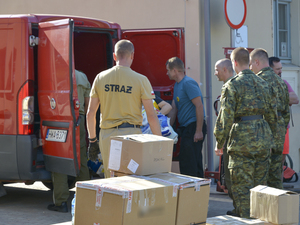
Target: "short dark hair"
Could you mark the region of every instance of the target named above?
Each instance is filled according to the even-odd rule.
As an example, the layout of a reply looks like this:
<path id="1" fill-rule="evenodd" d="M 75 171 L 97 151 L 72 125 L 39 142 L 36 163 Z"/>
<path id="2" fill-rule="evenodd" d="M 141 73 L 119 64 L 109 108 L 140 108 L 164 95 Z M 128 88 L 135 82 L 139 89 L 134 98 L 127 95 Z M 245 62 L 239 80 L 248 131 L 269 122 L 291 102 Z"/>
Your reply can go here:
<path id="1" fill-rule="evenodd" d="M 121 40 L 120 40 L 116 43 L 114 48 L 116 56 L 120 59 L 122 59 L 127 55 L 129 55 L 134 52 L 134 47 L 131 41 L 123 39 Z"/>
<path id="2" fill-rule="evenodd" d="M 280 62 L 280 58 L 276 57 L 272 56 L 274 57 L 269 57 L 269 63 L 270 67 L 273 67 L 274 65 L 274 61 L 276 63 Z"/>
<path id="3" fill-rule="evenodd" d="M 166 66 L 168 66 L 170 70 L 174 69 L 175 68 L 180 71 L 184 72 L 185 70 L 183 61 L 179 58 L 177 57 L 173 57 L 169 59 L 168 59 L 166 63 Z"/>
<path id="4" fill-rule="evenodd" d="M 266 50 L 262 48 L 257 48 L 253 50 L 250 54 L 250 56 L 252 59 L 255 58 L 260 59 L 258 60 L 268 61 L 268 54 Z"/>
<path id="5" fill-rule="evenodd" d="M 235 60 L 236 61 L 241 65 L 249 65 L 249 53 L 247 49 L 243 47 L 237 47 L 239 48 L 235 48 L 232 52 L 230 56 L 231 60 Z"/>

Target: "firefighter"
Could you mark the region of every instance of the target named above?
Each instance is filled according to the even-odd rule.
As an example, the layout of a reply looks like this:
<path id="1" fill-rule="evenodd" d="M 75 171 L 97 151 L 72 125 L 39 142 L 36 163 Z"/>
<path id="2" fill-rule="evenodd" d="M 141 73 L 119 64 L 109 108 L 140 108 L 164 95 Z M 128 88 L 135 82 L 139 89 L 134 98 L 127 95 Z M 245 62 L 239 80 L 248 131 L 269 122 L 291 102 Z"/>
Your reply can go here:
<path id="1" fill-rule="evenodd" d="M 121 40 L 116 43 L 113 55 L 116 65 L 110 69 L 103 71 L 97 75 L 93 83 L 90 95 L 90 102 L 87 115 L 87 125 L 89 137 L 89 146 L 88 151 L 90 160 L 96 160 L 99 152 L 99 147 L 97 143 L 95 121 L 96 111 L 101 104 L 101 111 L 99 143 L 103 162 L 105 177 L 109 179 L 110 175 L 108 168 L 110 141 L 111 136 L 131 134 L 141 134 L 142 116 L 142 104 L 144 105 L 152 133 L 157 135 L 161 135 L 161 131 L 159 122 L 156 113 L 154 109 L 152 100 L 155 96 L 150 83 L 147 77 L 136 72 L 130 68 L 134 58 L 134 46 L 129 40 Z"/>

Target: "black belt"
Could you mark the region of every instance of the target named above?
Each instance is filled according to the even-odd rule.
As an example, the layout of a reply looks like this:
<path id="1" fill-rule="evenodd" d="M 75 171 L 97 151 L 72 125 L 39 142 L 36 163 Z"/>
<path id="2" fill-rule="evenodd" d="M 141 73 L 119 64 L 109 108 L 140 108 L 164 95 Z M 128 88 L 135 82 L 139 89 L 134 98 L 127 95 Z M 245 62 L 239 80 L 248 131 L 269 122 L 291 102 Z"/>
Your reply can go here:
<path id="1" fill-rule="evenodd" d="M 135 125 L 127 123 L 124 123 L 115 127 L 112 128 L 140 128 L 140 125 Z"/>
<path id="2" fill-rule="evenodd" d="M 279 116 L 282 116 L 282 113 L 281 112 L 277 112 L 278 117 Z"/>
<path id="3" fill-rule="evenodd" d="M 236 118 L 235 120 L 236 124 L 238 122 L 244 121 L 255 120 L 263 119 L 263 116 L 261 115 L 252 115 L 250 116 L 244 116 Z"/>

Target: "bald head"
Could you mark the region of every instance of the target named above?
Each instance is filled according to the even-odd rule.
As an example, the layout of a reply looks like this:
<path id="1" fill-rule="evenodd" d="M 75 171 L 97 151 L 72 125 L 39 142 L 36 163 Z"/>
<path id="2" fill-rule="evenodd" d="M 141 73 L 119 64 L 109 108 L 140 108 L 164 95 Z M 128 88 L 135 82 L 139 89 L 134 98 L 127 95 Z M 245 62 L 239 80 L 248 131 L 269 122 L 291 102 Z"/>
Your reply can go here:
<path id="1" fill-rule="evenodd" d="M 218 80 L 221 81 L 226 82 L 229 78 L 233 76 L 233 70 L 232 63 L 229 59 L 225 58 L 224 59 L 218 60 L 215 65 L 215 76 L 217 76 Z"/>

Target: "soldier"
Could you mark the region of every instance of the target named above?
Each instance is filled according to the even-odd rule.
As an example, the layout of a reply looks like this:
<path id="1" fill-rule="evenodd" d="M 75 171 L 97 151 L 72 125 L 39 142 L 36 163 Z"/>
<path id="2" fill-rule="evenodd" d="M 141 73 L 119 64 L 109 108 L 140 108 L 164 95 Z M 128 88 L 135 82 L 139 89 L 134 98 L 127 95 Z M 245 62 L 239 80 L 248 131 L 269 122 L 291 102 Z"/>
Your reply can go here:
<path id="1" fill-rule="evenodd" d="M 76 81 L 77 87 L 78 96 L 80 103 L 79 113 L 81 118 L 80 123 L 80 162 L 81 162 L 79 175 L 76 177 L 76 181 L 90 180 L 89 170 L 87 164 L 87 154 L 86 137 L 85 120 L 85 116 L 89 102 L 90 84 L 88 80 L 86 75 L 81 71 L 75 70 Z M 63 212 L 65 213 L 68 212 L 67 201 L 69 197 L 68 175 L 60 173 L 52 172 L 53 190 L 53 198 L 54 204 L 48 205 L 48 209 L 52 211 Z"/>
<path id="2" fill-rule="evenodd" d="M 258 76 L 266 81 L 275 94 L 276 96 L 278 120 L 278 129 L 274 136 L 276 147 L 272 149 L 268 180 L 268 186 L 281 189 L 283 188 L 282 179 L 281 180 L 282 172 L 282 155 L 286 132 L 290 117 L 289 108 L 289 97 L 288 88 L 284 81 L 280 77 L 276 75 L 272 68 L 269 66 L 269 62 L 268 55 L 267 51 L 261 48 L 257 48 L 251 52 L 250 57 L 250 69 Z"/>
<path id="3" fill-rule="evenodd" d="M 282 72 L 282 65 L 279 58 L 274 56 L 269 58 L 269 64 L 270 66 L 278 76 L 282 78 L 281 76 Z M 283 80 L 286 84 L 288 88 L 289 96 L 289 106 L 291 106 L 294 104 L 298 104 L 299 102 L 298 96 L 297 95 L 294 91 L 291 86 L 287 81 L 283 79 Z M 285 138 L 284 146 L 283 151 L 282 163 L 283 165 L 286 159 L 286 155 L 289 154 L 289 131 L 290 125 L 288 124 L 287 130 Z M 292 113 L 292 111 L 290 107 L 290 116 Z M 282 180 L 283 178 L 283 172 L 282 174 Z"/>
<path id="4" fill-rule="evenodd" d="M 234 73 L 231 61 L 229 59 L 225 58 L 225 59 L 218 60 L 215 65 L 215 76 L 217 76 L 218 80 L 223 82 L 224 85 L 227 82 L 233 77 L 233 73 Z M 219 156 L 223 155 L 224 168 L 225 176 L 225 181 L 226 187 L 228 191 L 228 195 L 229 195 L 231 199 L 233 199 L 231 189 L 230 172 L 229 174 L 228 166 L 229 156 L 227 152 L 226 143 L 225 143 L 223 151 L 221 153 L 218 149 L 216 144 L 215 148 L 215 152 L 217 156 Z M 230 211 L 227 211 L 227 215 L 229 215 L 236 214 L 234 210 Z M 235 205 L 234 208 L 236 208 Z"/>
<path id="5" fill-rule="evenodd" d="M 266 185 L 269 166 L 270 148 L 274 147 L 274 142 L 272 132 L 275 132 L 277 128 L 277 114 L 276 103 L 272 98 L 268 84 L 262 79 L 256 76 L 249 68 L 249 53 L 247 49 L 241 47 L 233 50 L 231 54 L 231 59 L 234 69 L 237 74 L 222 87 L 220 112 L 217 118 L 214 133 L 216 137 L 218 150 L 221 152 L 228 137 L 227 147 L 227 151 L 229 155 L 229 163 L 228 167 L 230 172 L 231 188 L 235 207 L 235 212 L 234 216 L 239 216 L 245 218 L 250 218 L 250 189 L 258 185 Z"/>

